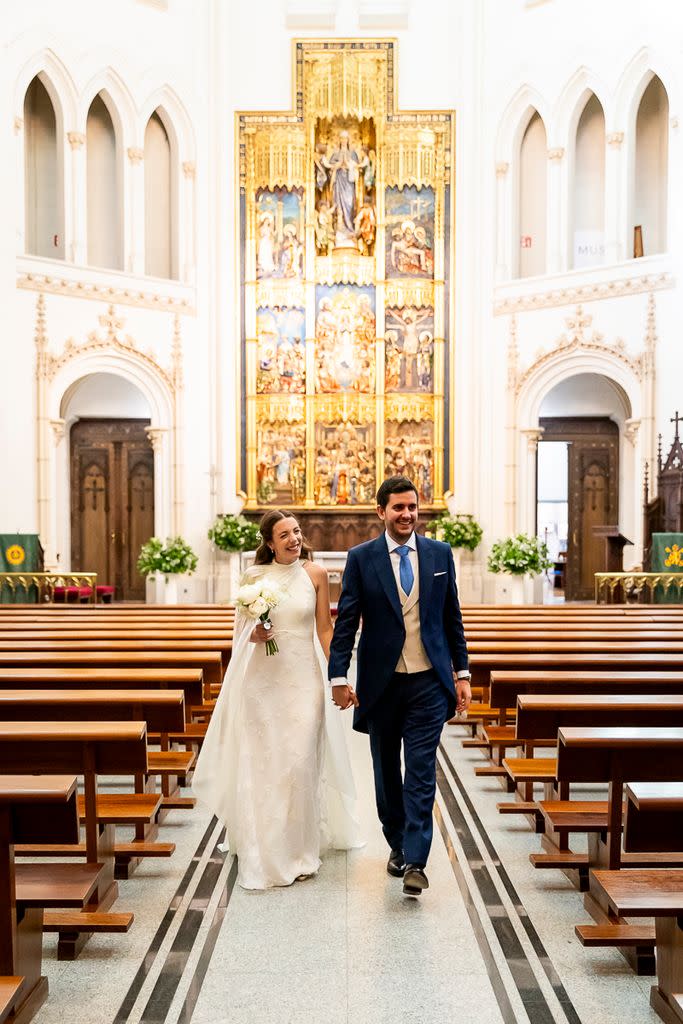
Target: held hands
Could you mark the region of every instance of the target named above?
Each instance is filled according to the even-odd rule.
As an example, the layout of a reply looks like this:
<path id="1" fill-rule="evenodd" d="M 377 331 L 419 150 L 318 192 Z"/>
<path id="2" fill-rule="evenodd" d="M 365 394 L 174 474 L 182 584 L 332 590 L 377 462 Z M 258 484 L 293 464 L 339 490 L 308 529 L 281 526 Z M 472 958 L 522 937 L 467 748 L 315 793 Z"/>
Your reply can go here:
<path id="1" fill-rule="evenodd" d="M 341 710 L 345 710 L 352 706 L 358 707 L 359 701 L 354 689 L 348 685 L 337 685 L 332 687 L 332 702 Z"/>

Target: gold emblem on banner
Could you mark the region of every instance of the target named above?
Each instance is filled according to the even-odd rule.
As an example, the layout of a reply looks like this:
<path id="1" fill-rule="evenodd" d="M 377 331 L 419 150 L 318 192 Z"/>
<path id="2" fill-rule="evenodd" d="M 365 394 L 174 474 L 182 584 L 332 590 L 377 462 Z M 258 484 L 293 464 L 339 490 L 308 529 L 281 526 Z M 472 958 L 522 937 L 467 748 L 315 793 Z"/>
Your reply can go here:
<path id="1" fill-rule="evenodd" d="M 24 548 L 21 545 L 15 544 L 8 547 L 5 552 L 6 558 L 8 563 L 13 566 L 19 566 L 25 561 L 26 555 Z"/>

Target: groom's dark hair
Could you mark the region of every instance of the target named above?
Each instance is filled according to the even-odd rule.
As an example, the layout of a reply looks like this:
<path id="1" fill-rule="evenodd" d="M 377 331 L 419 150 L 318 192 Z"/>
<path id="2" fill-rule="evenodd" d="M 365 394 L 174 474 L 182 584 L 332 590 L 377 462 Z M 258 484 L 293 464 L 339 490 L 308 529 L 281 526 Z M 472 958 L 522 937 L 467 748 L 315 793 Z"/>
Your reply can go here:
<path id="1" fill-rule="evenodd" d="M 396 475 L 386 479 L 380 486 L 376 496 L 377 505 L 386 510 L 389 501 L 390 495 L 413 491 L 418 499 L 419 498 L 417 490 L 414 484 L 406 476 Z"/>

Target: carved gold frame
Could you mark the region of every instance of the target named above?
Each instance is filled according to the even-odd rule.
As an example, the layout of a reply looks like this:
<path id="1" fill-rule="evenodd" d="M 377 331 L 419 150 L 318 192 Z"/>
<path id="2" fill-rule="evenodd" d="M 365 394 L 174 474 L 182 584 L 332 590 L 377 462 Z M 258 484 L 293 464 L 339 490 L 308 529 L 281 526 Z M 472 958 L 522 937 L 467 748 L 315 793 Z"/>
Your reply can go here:
<path id="1" fill-rule="evenodd" d="M 259 399 L 276 396 L 256 396 L 255 378 L 257 342 L 255 327 L 250 331 L 250 316 L 255 324 L 256 307 L 276 302 L 303 306 L 306 311 L 306 500 L 300 507 L 321 511 L 360 510 L 367 506 L 316 506 L 313 498 L 315 409 L 320 400 L 332 397 L 314 394 L 315 285 L 334 283 L 374 284 L 376 299 L 376 365 L 384 366 L 384 318 L 387 305 L 431 305 L 434 311 L 433 394 L 393 394 L 385 398 L 383 377 L 376 382 L 376 452 L 384 449 L 384 420 L 387 404 L 402 399 L 424 405 L 425 398 L 432 402 L 434 433 L 434 508 L 442 508 L 454 484 L 454 454 L 450 434 L 454 420 L 455 276 L 455 110 L 398 110 L 396 65 L 397 39 L 343 38 L 335 39 L 294 39 L 292 45 L 292 76 L 295 106 L 287 111 L 235 111 L 235 176 L 238 183 L 235 228 L 236 275 L 235 368 L 240 397 L 236 405 L 236 462 L 240 496 L 247 510 L 261 508 L 256 499 L 256 410 Z M 247 279 L 246 268 L 255 264 L 250 248 L 255 245 L 255 189 L 261 187 L 303 185 L 305 204 L 314 185 L 311 152 L 316 119 L 350 113 L 374 118 L 378 147 L 384 145 L 384 159 L 379 163 L 375 188 L 377 208 L 377 240 L 373 257 L 336 258 L 335 274 L 326 264 L 328 258 L 315 256 L 312 222 L 306 222 L 304 279 L 289 286 Z M 386 279 L 384 241 L 384 199 L 387 186 L 426 185 L 434 188 L 434 279 Z M 363 88 L 359 78 L 356 104 L 344 91 L 343 75 L 335 81 L 323 74 L 308 80 L 304 71 L 307 59 L 330 64 L 341 55 L 343 65 L 347 55 L 356 62 L 361 55 L 369 65 L 378 54 L 375 88 L 384 95 L 380 110 L 363 106 Z M 247 142 L 260 126 L 269 125 L 269 141 L 300 131 L 301 151 L 292 153 L 281 176 L 253 177 L 260 155 Z M 417 152 L 406 169 L 407 142 L 418 136 Z M 382 271 L 366 280 L 363 260 L 370 260 Z M 393 137 L 393 150 L 383 143 L 385 131 Z M 380 455 L 376 460 L 377 482 L 383 476 Z M 334 106 L 342 95 L 347 106 L 342 110 Z"/>

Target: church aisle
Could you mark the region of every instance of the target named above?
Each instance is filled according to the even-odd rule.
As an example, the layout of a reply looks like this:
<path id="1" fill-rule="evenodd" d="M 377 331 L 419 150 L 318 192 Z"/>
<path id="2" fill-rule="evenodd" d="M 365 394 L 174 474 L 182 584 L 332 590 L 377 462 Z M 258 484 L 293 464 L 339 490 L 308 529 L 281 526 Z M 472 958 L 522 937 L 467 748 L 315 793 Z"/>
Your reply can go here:
<path id="1" fill-rule="evenodd" d="M 129 935 L 94 936 L 76 963 L 57 963 L 51 936 L 46 939 L 45 971 L 50 981 L 50 999 L 35 1018 L 37 1024 L 60 1024 L 65 1018 L 78 1024 L 228 1024 L 235 1022 L 310 1024 L 361 1021 L 365 1024 L 440 1024 L 453 1018 L 485 1024 L 530 1021 L 534 1024 L 622 1023 L 649 1024 L 658 1020 L 648 1005 L 650 978 L 637 979 L 614 951 L 582 950 L 573 934 L 574 924 L 585 919 L 580 897 L 560 873 L 535 873 L 527 859 L 539 842 L 524 823 L 501 818 L 494 808 L 503 791 L 490 780 L 474 779 L 478 753 L 461 749 L 462 729 L 446 727 L 441 750 L 434 847 L 429 866 L 430 890 L 418 901 L 404 898 L 400 882 L 384 873 L 387 853 L 375 816 L 367 737 L 351 735 L 350 743 L 367 845 L 360 851 L 327 855 L 318 877 L 285 889 L 249 894 L 235 885 L 235 863 L 217 850 L 223 830 L 199 807 L 190 815 L 174 812 L 162 828 L 163 837 L 179 845 L 171 860 L 144 863 L 130 881 L 120 883 L 120 907 L 135 910 L 136 919 Z"/>

